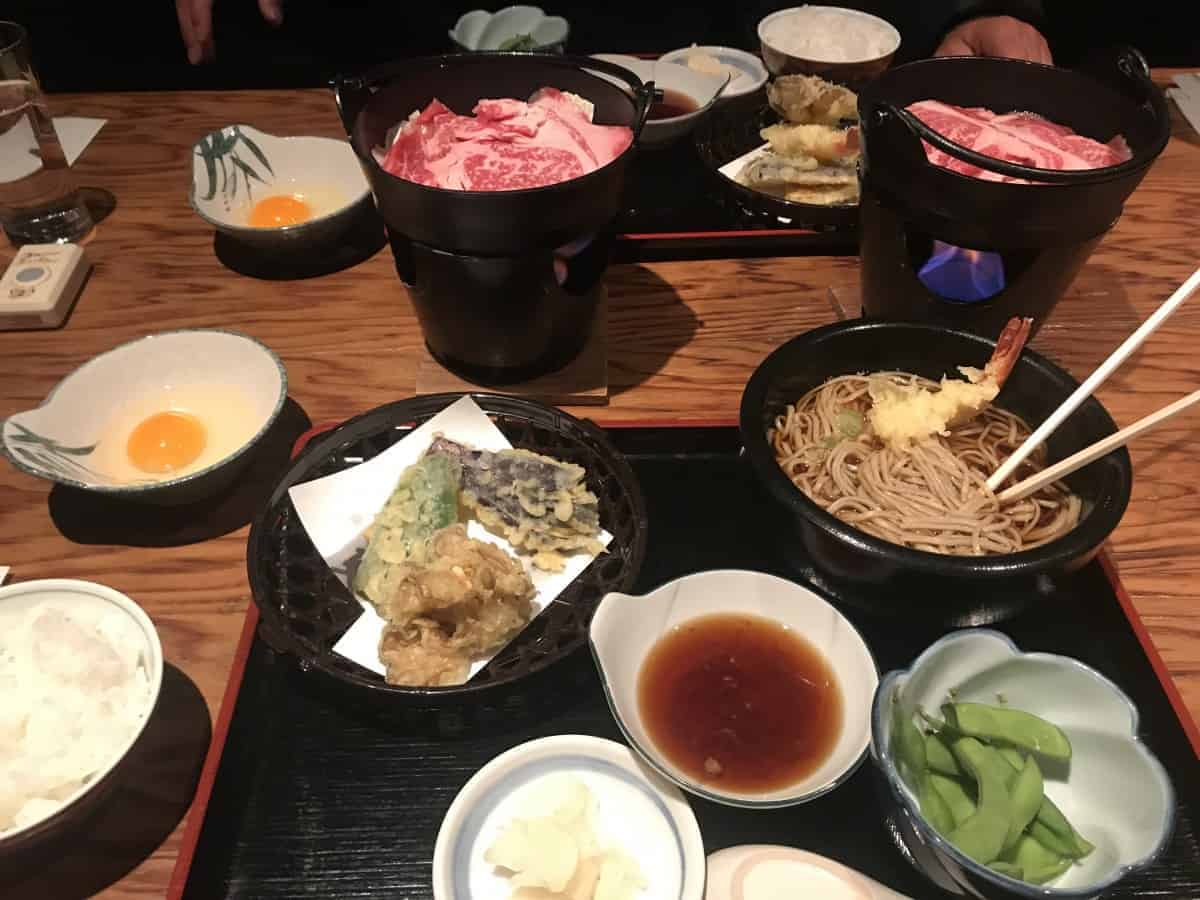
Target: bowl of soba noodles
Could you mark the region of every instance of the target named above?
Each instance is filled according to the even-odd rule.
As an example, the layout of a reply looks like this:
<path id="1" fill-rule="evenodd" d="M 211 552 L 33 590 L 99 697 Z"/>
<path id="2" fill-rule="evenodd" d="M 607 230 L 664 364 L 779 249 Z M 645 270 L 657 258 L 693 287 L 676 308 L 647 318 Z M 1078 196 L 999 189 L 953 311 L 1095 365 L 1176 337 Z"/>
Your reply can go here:
<path id="1" fill-rule="evenodd" d="M 945 623 L 976 624 L 1005 618 L 1050 593 L 1091 560 L 1120 521 L 1129 500 L 1133 475 L 1127 450 L 1120 449 L 1019 501 L 1001 503 L 984 482 L 1025 439 L 1080 383 L 1049 359 L 1025 347 L 1031 321 L 1014 318 L 995 341 L 934 324 L 865 319 L 831 324 L 800 335 L 773 351 L 752 375 L 741 398 L 740 429 L 747 460 L 768 495 L 785 555 L 802 573 L 839 599 L 872 609 L 930 613 Z M 1098 401 L 1090 397 L 1022 465 L 1002 489 L 1116 431 L 1115 423 Z"/>

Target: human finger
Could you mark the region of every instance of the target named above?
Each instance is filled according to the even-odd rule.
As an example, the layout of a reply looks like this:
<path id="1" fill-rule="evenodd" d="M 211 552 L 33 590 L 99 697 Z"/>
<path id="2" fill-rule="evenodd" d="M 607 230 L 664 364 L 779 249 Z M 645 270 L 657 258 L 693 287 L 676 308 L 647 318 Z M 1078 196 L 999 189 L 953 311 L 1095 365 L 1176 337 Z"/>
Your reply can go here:
<path id="1" fill-rule="evenodd" d="M 283 4 L 282 0 L 258 0 L 258 5 L 260 12 L 265 20 L 275 26 L 282 24 L 283 16 Z"/>

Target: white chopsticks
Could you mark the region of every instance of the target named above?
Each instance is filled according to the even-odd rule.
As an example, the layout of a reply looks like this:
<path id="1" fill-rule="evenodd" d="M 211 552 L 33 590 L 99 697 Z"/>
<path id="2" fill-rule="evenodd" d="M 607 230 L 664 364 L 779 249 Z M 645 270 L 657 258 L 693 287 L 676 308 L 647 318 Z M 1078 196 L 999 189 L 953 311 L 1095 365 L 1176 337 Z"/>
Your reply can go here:
<path id="1" fill-rule="evenodd" d="M 1024 443 L 1014 451 L 990 477 L 986 483 L 989 490 L 995 491 L 1037 447 L 1109 377 L 1171 315 L 1200 287 L 1200 269 L 1198 269 L 1153 313 L 1048 417 L 1034 431 Z M 1142 424 L 1143 420 L 1130 428 Z"/>
<path id="2" fill-rule="evenodd" d="M 1200 390 L 1197 390 L 1128 426 L 1031 476 L 999 493 L 997 499 L 1001 505 L 1021 499 L 1049 484 L 1087 465 L 1115 449 L 1119 448 L 1141 434 L 1159 425 L 1200 402 Z"/>

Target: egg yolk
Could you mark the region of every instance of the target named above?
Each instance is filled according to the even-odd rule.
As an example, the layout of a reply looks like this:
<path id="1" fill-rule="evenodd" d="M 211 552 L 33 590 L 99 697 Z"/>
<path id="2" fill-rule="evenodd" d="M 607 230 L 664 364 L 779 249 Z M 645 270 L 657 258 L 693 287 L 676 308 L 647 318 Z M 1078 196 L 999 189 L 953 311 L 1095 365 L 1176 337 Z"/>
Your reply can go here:
<path id="1" fill-rule="evenodd" d="M 154 474 L 172 473 L 195 461 L 203 451 L 206 443 L 206 431 L 200 420 L 190 414 L 178 411 L 165 411 L 150 416 L 137 425 L 130 434 L 127 444 L 127 454 L 131 463 L 140 470 Z"/>
<path id="2" fill-rule="evenodd" d="M 265 228 L 295 225 L 308 221 L 312 216 L 312 211 L 309 205 L 298 197 L 286 195 L 274 195 L 263 198 L 252 207 L 249 217 L 249 224 L 253 227 L 261 227 Z"/>

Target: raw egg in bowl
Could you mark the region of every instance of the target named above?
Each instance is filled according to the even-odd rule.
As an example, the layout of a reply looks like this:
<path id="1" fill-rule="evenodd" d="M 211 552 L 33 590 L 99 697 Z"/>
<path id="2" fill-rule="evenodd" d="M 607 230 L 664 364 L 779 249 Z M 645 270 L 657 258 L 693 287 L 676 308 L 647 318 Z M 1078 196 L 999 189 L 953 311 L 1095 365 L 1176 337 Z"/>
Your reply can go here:
<path id="1" fill-rule="evenodd" d="M 281 361 L 269 348 L 247 335 L 224 330 L 181 330 L 150 335 L 119 346 L 89 360 L 60 382 L 41 406 L 11 416 L 0 424 L 0 447 L 16 469 L 76 488 L 158 503 L 192 502 L 226 487 L 248 461 L 250 448 L 264 435 L 279 414 L 287 393 L 287 377 Z"/>
<path id="2" fill-rule="evenodd" d="M 243 243 L 260 248 L 295 248 L 328 241 L 345 231 L 353 222 L 353 213 L 369 197 L 369 187 L 358 160 L 347 141 L 313 136 L 278 137 L 245 124 L 234 124 L 206 134 L 193 145 L 190 202 L 197 214 L 222 232 Z"/>

